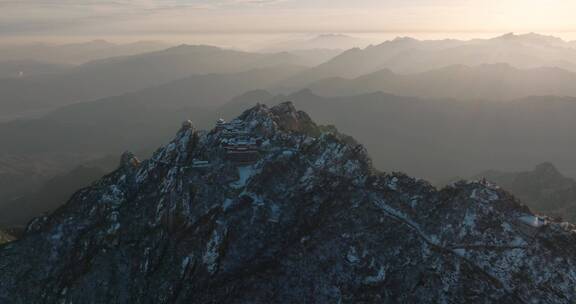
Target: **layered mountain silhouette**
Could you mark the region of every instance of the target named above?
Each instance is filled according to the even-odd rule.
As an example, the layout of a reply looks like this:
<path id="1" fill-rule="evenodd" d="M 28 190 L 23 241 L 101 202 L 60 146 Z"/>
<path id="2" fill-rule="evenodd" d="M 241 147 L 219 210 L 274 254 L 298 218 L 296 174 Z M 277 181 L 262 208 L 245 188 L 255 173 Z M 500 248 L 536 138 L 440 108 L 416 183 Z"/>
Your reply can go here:
<path id="1" fill-rule="evenodd" d="M 11 61 L 0 61 L 0 79 L 8 78 L 11 79 L 21 79 L 33 76 L 45 74 L 54 74 L 63 72 L 73 67 L 72 65 L 62 64 L 58 64 L 41 62 L 36 60 L 15 60 Z"/>
<path id="2" fill-rule="evenodd" d="M 556 38 L 534 34 L 520 35 L 511 34 L 492 39 L 463 41 L 455 40 L 421 41 L 410 38 L 400 38 L 363 49 L 351 49 L 315 67 L 300 71 L 296 70 L 275 86 L 285 92 L 311 85 L 326 93 L 351 95 L 380 90 L 401 95 L 482 99 L 517 98 L 532 95 L 573 95 L 573 74 L 567 71 L 575 71 L 576 51 L 572 44 Z M 93 61 L 74 68 L 55 69 L 48 73 L 42 70 L 51 68 L 18 66 L 7 69 L 10 79 L 0 79 L 0 108 L 2 112 L 0 119 L 34 114 L 63 105 L 113 96 L 175 81 L 192 75 L 237 73 L 260 68 L 288 65 L 316 64 L 336 55 L 313 50 L 298 51 L 293 53 L 251 53 L 204 46 L 193 46 L 184 45 L 164 50 L 129 56 L 115 57 Z M 456 81 L 458 85 L 447 87 L 452 81 Z M 410 85 L 414 85 L 414 92 L 410 92 Z M 353 78 L 348 80 L 333 77 Z"/>
<path id="3" fill-rule="evenodd" d="M 61 150 L 57 153 L 44 153 L 40 154 L 34 153 L 23 154 L 17 153 L 3 153 L 0 157 L 0 206 L 7 202 L 42 186 L 45 181 L 51 178 L 55 175 L 62 174 L 71 168 L 61 162 L 61 158 L 68 158 L 70 163 L 76 161 L 74 157 L 66 156 L 66 152 Z"/>
<path id="4" fill-rule="evenodd" d="M 370 42 L 364 39 L 342 34 L 323 34 L 307 39 L 293 40 L 281 42 L 269 46 L 264 50 L 271 51 L 291 51 L 289 52 L 308 50 L 333 50 L 342 51 L 357 47 L 364 47 L 368 46 Z"/>
<path id="5" fill-rule="evenodd" d="M 375 68 L 376 72 L 354 78 L 329 78 L 303 85 L 312 90 L 293 91 L 288 88 L 295 75 L 304 82 L 306 73 L 313 71 L 289 63 L 302 62 L 302 57 L 286 53 L 258 54 L 200 46 L 181 46 L 158 52 L 100 60 L 59 72 L 53 71 L 0 80 L 5 89 L 0 98 L 0 116 L 23 115 L 24 119 L 0 123 L 0 206 L 36 195 L 51 179 L 73 173 L 74 169 L 95 159 L 131 148 L 148 151 L 165 141 L 182 120 L 190 118 L 201 128 L 210 127 L 219 117 L 232 118 L 257 102 L 273 105 L 289 99 L 325 124 L 335 124 L 371 149 L 376 167 L 387 170 L 400 170 L 438 182 L 457 176 L 470 176 L 489 168 L 517 171 L 531 163 L 551 160 L 570 176 L 576 176 L 576 169 L 570 161 L 574 145 L 568 140 L 574 127 L 574 99 L 566 96 L 574 95 L 574 74 L 568 70 L 554 67 L 518 68 L 511 64 L 454 65 L 424 72 L 405 74 L 378 67 L 375 61 L 359 61 L 353 66 L 341 66 L 348 74 L 335 70 L 334 75 L 349 76 Z M 502 44 L 502 48 L 550 49 L 550 55 L 561 48 L 569 54 L 572 45 L 557 38 L 532 34 L 528 35 L 508 35 L 488 40 L 460 41 L 456 40 L 422 41 L 409 38 L 401 38 L 362 50 L 350 50 L 342 56 L 381 56 L 393 58 L 414 50 L 426 54 L 464 47 L 481 49 L 489 45 Z M 507 100 L 508 104 L 484 101 L 489 99 Z M 37 216 L 40 209 L 31 208 L 29 216 Z M 57 108 L 46 114 L 44 110 Z"/>
<path id="6" fill-rule="evenodd" d="M 160 144 L 170 136 L 182 120 L 188 118 L 211 123 L 215 120 L 212 109 L 227 102 L 236 95 L 274 83 L 299 70 L 297 67 L 283 66 L 284 67 L 266 68 L 231 74 L 213 74 L 192 76 L 166 84 L 119 96 L 64 107 L 35 119 L 22 120 L 5 123 L 0 123 L 0 137 L 3 144 L 0 153 L 0 208 L 18 197 L 39 191 L 43 184 L 52 178 L 63 175 L 88 161 L 110 154 L 117 154 L 131 147 L 141 150 L 148 150 Z M 38 208 L 28 208 L 22 212 L 38 210 Z M 4 218 L 15 218 L 4 212 Z"/>
<path id="7" fill-rule="evenodd" d="M 162 42 L 146 41 L 142 41 L 124 44 L 117 44 L 102 40 L 95 40 L 86 42 L 55 45 L 51 44 L 40 43 L 17 45 L 0 47 L 0 62 L 7 61 L 18 61 L 33 60 L 50 63 L 69 64 L 82 64 L 90 61 L 112 57 L 127 56 L 167 49 L 170 45 Z"/>
<path id="8" fill-rule="evenodd" d="M 576 51 L 572 44 L 557 38 L 535 34 L 518 35 L 510 34 L 492 39 L 462 41 L 456 40 L 421 41 L 410 38 L 400 38 L 363 49 L 351 49 L 322 64 L 290 76 L 277 87 L 284 88 L 303 88 L 311 83 L 333 77 L 360 78 L 348 85 L 358 93 L 371 89 L 389 89 L 391 93 L 406 95 L 406 84 L 414 81 L 421 95 L 429 93 L 435 98 L 449 80 L 461 76 L 462 88 L 472 88 L 472 98 L 484 99 L 502 96 L 506 98 L 519 97 L 515 93 L 524 86 L 536 95 L 559 94 L 572 95 L 568 88 L 572 75 L 552 67 L 575 71 Z M 259 68 L 284 65 L 318 64 L 337 54 L 311 50 L 302 50 L 291 53 L 251 53 L 204 46 L 183 45 L 164 50 L 135 55 L 106 58 L 89 62 L 73 68 L 60 68 L 40 63 L 3 63 L 12 65 L 6 72 L 10 79 L 0 79 L 0 106 L 3 118 L 25 114 L 32 114 L 61 105 L 107 97 L 167 83 L 192 75 L 234 73 Z M 496 81 L 488 84 L 483 76 L 501 72 L 496 79 L 511 88 L 498 88 Z M 524 73 L 503 67 L 489 65 L 504 63 L 520 69 L 532 69 Z M 417 75 L 394 77 L 399 79 L 390 79 L 387 70 L 402 74 L 408 73 Z M 343 38 L 337 35 L 317 38 L 321 40 Z M 481 66 L 471 70 L 452 65 Z M 450 95 L 459 98 L 465 94 L 456 90 Z M 334 79 L 325 81 L 326 90 L 332 91 L 330 83 Z M 104 42 L 95 42 L 89 45 L 108 45 Z M 360 81 L 373 82 L 358 85 Z M 488 94 L 493 87 L 496 93 Z M 426 82 L 435 76 L 435 81 Z M 431 74 L 422 73 L 432 70 Z"/>
<path id="9" fill-rule="evenodd" d="M 576 283 L 574 226 L 534 214 L 507 193 L 488 183 L 462 182 L 438 191 L 428 183 L 402 174 L 385 174 L 374 169 L 365 149 L 352 138 L 341 134 L 333 127 L 322 127 L 315 124 L 306 113 L 296 110 L 290 102 L 271 108 L 259 104 L 229 123 L 221 123 L 211 131 L 198 131 L 191 122 L 185 122 L 173 140 L 161 148 L 148 160 L 140 161 L 130 153 L 123 153 L 119 168 L 92 185 L 77 192 L 68 203 L 51 215 L 33 220 L 21 240 L 0 247 L 0 300 L 4 303 L 70 302 L 83 303 L 291 303 L 305 301 L 313 303 L 365 302 L 424 303 L 452 302 L 525 303 L 537 298 L 543 303 L 572 303 L 576 298 L 573 287 Z"/>
<path id="10" fill-rule="evenodd" d="M 80 166 L 63 175 L 52 178 L 45 183 L 37 191 L 31 191 L 24 196 L 6 200 L 0 207 L 0 227 L 23 227 L 34 217 L 53 212 L 72 196 L 77 190 L 90 184 L 103 176 L 110 171 L 110 165 L 106 162 L 101 161 L 95 166 Z"/>
<path id="11" fill-rule="evenodd" d="M 300 50 L 292 50 L 288 52 L 288 53 L 293 55 L 297 57 L 296 63 L 303 66 L 310 67 L 314 67 L 318 65 L 322 64 L 330 60 L 343 52 L 343 50 L 337 49 L 304 49 Z"/>
<path id="12" fill-rule="evenodd" d="M 334 124 L 366 145 L 372 152 L 376 168 L 401 171 L 436 182 L 448 180 L 456 176 L 472 176 L 489 168 L 502 168 L 506 170 L 519 170 L 528 164 L 549 160 L 557 164 L 570 176 L 576 176 L 576 167 L 569 161 L 576 146 L 568 140 L 575 128 L 576 98 L 535 97 L 511 101 L 505 103 L 414 98 L 377 93 L 343 97 L 323 97 L 306 90 L 285 96 L 273 94 L 263 90 L 255 91 L 240 95 L 216 110 L 194 105 L 195 99 L 201 104 L 223 94 L 207 94 L 205 98 L 196 99 L 193 95 L 188 98 L 190 106 L 186 106 L 185 90 L 158 103 L 153 90 L 145 94 L 136 94 L 70 106 L 38 119 L 0 124 L 0 139 L 4 144 L 2 154 L 11 168 L 6 171 L 0 193 L 5 193 L 2 205 L 25 193 L 35 192 L 49 179 L 66 173 L 89 160 L 129 149 L 148 150 L 163 142 L 184 118 L 191 118 L 201 127 L 210 127 L 219 117 L 232 118 L 257 102 L 273 105 L 289 99 L 325 124 Z M 191 81 L 190 88 L 195 87 Z"/>
<path id="13" fill-rule="evenodd" d="M 389 70 L 383 70 L 353 79 L 331 78 L 319 81 L 308 86 L 317 94 L 329 96 L 338 96 L 355 95 L 380 91 L 396 95 L 413 96 L 428 98 L 452 98 L 461 100 L 478 99 L 507 100 L 535 96 L 553 95 L 558 96 L 576 96 L 576 73 L 558 68 L 546 68 L 518 69 L 506 64 L 493 64 L 471 67 L 458 65 L 416 74 L 397 74 Z"/>
<path id="14" fill-rule="evenodd" d="M 457 40 L 418 40 L 411 38 L 399 38 L 362 49 L 356 48 L 347 51 L 327 62 L 293 77 L 291 84 L 296 86 L 331 77 L 355 78 L 384 69 L 388 69 L 398 73 L 418 73 L 454 65 L 460 65 L 475 66 L 485 64 L 507 63 L 517 68 L 558 67 L 572 71 L 576 71 L 576 50 L 572 44 L 557 38 L 535 34 L 517 35 L 510 34 L 490 39 L 478 39 L 465 41 Z"/>
<path id="15" fill-rule="evenodd" d="M 63 105 L 112 96 L 163 84 L 193 75 L 216 73 L 236 73 L 260 68 L 294 64 L 298 57 L 287 53 L 271 54 L 261 54 L 221 49 L 215 47 L 183 45 L 165 50 L 132 56 L 116 57 L 94 61 L 69 70 L 64 73 L 41 75 L 19 79 L 8 79 L 0 80 L 0 107 L 3 116 L 48 109 Z"/>
<path id="16" fill-rule="evenodd" d="M 258 69 L 234 74 L 213 74 L 193 76 L 163 85 L 142 90 L 137 92 L 62 107 L 37 119 L 21 120 L 0 124 L 0 137 L 6 145 L 2 153 L 27 154 L 39 152 L 66 151 L 73 153 L 90 151 L 99 153 L 115 151 L 110 149 L 123 149 L 136 146 L 157 145 L 167 137 L 180 121 L 188 117 L 208 123 L 215 121 L 211 115 L 212 109 L 225 104 L 235 96 L 262 86 L 275 83 L 299 68 L 288 66 L 282 67 Z M 111 144 L 104 144 L 107 140 Z"/>
<path id="17" fill-rule="evenodd" d="M 485 178 L 496 183 L 513 194 L 520 199 L 532 209 L 545 214 L 559 217 L 571 222 L 576 222 L 576 181 L 561 174 L 553 164 L 549 163 L 543 163 L 536 166 L 532 171 L 516 172 L 487 171 L 476 176 L 476 178 Z"/>

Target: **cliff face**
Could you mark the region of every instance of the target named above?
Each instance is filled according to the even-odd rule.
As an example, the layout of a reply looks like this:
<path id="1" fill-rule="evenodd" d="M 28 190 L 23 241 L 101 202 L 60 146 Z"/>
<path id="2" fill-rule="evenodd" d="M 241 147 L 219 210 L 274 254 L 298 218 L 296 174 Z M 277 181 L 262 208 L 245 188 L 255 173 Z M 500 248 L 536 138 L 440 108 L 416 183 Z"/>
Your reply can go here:
<path id="1" fill-rule="evenodd" d="M 400 174 L 384 174 L 373 170 L 367 152 L 351 138 L 340 134 L 332 128 L 318 127 L 305 113 L 296 111 L 290 102 L 272 108 L 258 106 L 247 111 L 237 119 L 208 132 L 196 131 L 191 123 L 185 123 L 172 142 L 158 150 L 151 159 L 141 162 L 128 153 L 123 155 L 120 168 L 90 187 L 77 192 L 67 204 L 50 216 L 33 220 L 22 240 L 0 247 L 0 303 L 443 303 L 571 303 L 575 301 L 576 269 L 574 226 L 536 216 L 507 193 L 488 183 L 458 183 L 439 191 L 425 182 Z"/>

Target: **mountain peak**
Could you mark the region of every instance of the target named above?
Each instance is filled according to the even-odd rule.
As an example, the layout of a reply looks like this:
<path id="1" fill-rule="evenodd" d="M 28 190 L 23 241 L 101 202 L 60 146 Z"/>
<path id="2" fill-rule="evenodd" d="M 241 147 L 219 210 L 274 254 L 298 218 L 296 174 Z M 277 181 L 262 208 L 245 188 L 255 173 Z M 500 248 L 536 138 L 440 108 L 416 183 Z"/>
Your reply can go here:
<path id="1" fill-rule="evenodd" d="M 532 173 L 537 180 L 544 184 L 548 185 L 563 184 L 569 180 L 572 185 L 573 181 L 563 175 L 552 163 L 548 162 L 544 162 L 536 166 Z"/>
<path id="2" fill-rule="evenodd" d="M 126 151 L 121 155 L 120 162 L 120 168 L 135 168 L 139 166 L 140 162 L 138 159 L 132 152 Z"/>
<path id="3" fill-rule="evenodd" d="M 532 32 L 524 34 L 516 34 L 512 32 L 498 37 L 494 38 L 496 40 L 519 41 L 530 43 L 558 44 L 562 44 L 566 42 L 562 39 L 554 36 L 544 35 Z"/>
<path id="4" fill-rule="evenodd" d="M 505 34 L 504 34 L 500 36 L 496 37 L 496 39 L 513 39 L 517 37 L 517 36 L 514 32 L 510 32 Z"/>
<path id="5" fill-rule="evenodd" d="M 61 45 L 63 47 L 95 47 L 93 46 L 102 47 L 109 47 L 116 46 L 116 44 L 115 44 L 103 39 L 94 39 L 96 40 L 92 40 L 84 42 L 67 44 Z"/>
<path id="6" fill-rule="evenodd" d="M 420 41 L 412 37 L 406 36 L 402 36 L 404 37 L 398 37 L 394 38 L 391 42 L 400 43 L 408 43 L 416 42 Z"/>
<path id="7" fill-rule="evenodd" d="M 198 52 L 208 52 L 221 51 L 225 49 L 223 49 L 215 46 L 203 45 L 196 45 L 183 44 L 176 46 L 160 51 L 160 52 L 171 53 L 177 53 Z"/>
<path id="8" fill-rule="evenodd" d="M 137 166 L 115 171 L 91 186 L 77 192 L 67 204 L 50 216 L 33 221 L 22 240 L 0 248 L 0 301 L 18 303 L 108 303 L 112 298 L 134 303 L 171 303 L 175 302 L 222 303 L 293 303 L 305 301 L 317 303 L 360 302 L 376 303 L 386 299 L 395 303 L 435 303 L 442 299 L 458 303 L 470 302 L 488 295 L 493 302 L 522 303 L 534 298 L 560 300 L 561 295 L 572 296 L 576 259 L 572 254 L 576 249 L 571 232 L 575 227 L 558 223 L 533 214 L 505 192 L 488 183 L 459 183 L 439 191 L 427 183 L 399 173 L 387 174 L 373 170 L 365 148 L 332 127 L 320 127 L 289 101 L 273 107 L 258 104 L 228 123 L 219 119 L 211 131 L 197 131 L 187 122 L 173 140 Z M 129 163 L 133 156 L 126 152 L 122 163 Z"/>
<path id="9" fill-rule="evenodd" d="M 331 33 L 327 33 L 329 34 L 321 34 L 315 37 L 317 38 L 314 39 L 327 39 L 340 38 L 344 38 L 348 39 L 349 38 L 354 38 L 352 37 L 347 35 L 341 34 Z"/>
<path id="10" fill-rule="evenodd" d="M 317 94 L 313 90 L 309 88 L 305 88 L 290 94 L 286 98 L 286 99 L 291 100 L 320 100 L 324 99 L 323 97 Z"/>
<path id="11" fill-rule="evenodd" d="M 266 132 L 271 133 L 276 131 L 276 129 L 286 132 L 299 132 L 318 136 L 320 133 L 319 128 L 305 112 L 297 110 L 292 102 L 287 101 L 270 108 L 264 104 L 258 104 L 250 109 L 247 110 L 237 119 L 248 125 L 261 125 L 261 127 L 266 129 Z"/>
<path id="12" fill-rule="evenodd" d="M 559 171 L 557 169 L 552 163 L 548 162 L 543 162 L 545 163 L 538 164 L 535 168 L 535 172 L 546 175 L 560 175 Z"/>

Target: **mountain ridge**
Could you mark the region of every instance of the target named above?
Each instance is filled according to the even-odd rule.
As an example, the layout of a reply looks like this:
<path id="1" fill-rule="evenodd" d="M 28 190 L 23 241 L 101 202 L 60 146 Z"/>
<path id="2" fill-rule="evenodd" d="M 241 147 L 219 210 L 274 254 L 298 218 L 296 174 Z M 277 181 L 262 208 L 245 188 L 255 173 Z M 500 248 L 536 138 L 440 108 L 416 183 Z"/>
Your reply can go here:
<path id="1" fill-rule="evenodd" d="M 20 78 L 0 80 L 0 108 L 5 116 L 19 114 L 23 112 L 35 110 L 40 111 L 48 111 L 61 106 L 115 96 L 169 83 L 189 76 L 207 74 L 230 74 L 243 72 L 251 70 L 296 64 L 297 57 L 288 53 L 270 54 L 251 53 L 211 47 L 199 46 L 181 46 L 159 51 L 135 55 L 109 58 L 95 61 L 54 74 L 46 74 Z"/>
<path id="2" fill-rule="evenodd" d="M 123 154 L 119 168 L 93 185 L 77 192 L 67 204 L 48 217 L 38 218 L 30 224 L 24 237 L 17 242 L 0 247 L 0 299 L 7 303 L 24 303 L 69 301 L 88 303 L 110 302 L 197 303 L 289 303 L 305 300 L 316 303 L 387 301 L 409 303 L 423 303 L 481 301 L 485 303 L 523 303 L 535 298 L 551 303 L 568 303 L 576 298 L 571 288 L 576 282 L 576 261 L 571 253 L 576 246 L 574 226 L 536 215 L 511 196 L 494 185 L 482 182 L 461 182 L 438 191 L 428 183 L 399 173 L 386 174 L 374 171 L 365 149 L 353 139 L 341 134 L 335 128 L 317 126 L 306 113 L 296 110 L 290 102 L 270 108 L 260 104 L 246 111 L 228 124 L 221 122 L 211 131 L 197 131 L 191 122 L 184 122 L 175 139 L 156 152 L 149 160 L 139 161 L 130 153 Z M 247 152 L 239 159 L 234 145 L 259 146 L 258 158 Z"/>
<path id="3" fill-rule="evenodd" d="M 485 64 L 477 66 L 453 65 L 434 70 L 413 74 L 399 74 L 387 69 L 382 70 L 352 79 L 340 78 L 329 78 L 307 85 L 313 91 L 325 96 L 337 96 L 354 95 L 376 91 L 382 91 L 397 95 L 430 98 L 451 98 L 463 100 L 475 99 L 496 100 L 504 101 L 533 96 L 553 95 L 560 96 L 576 96 L 576 91 L 573 86 L 576 82 L 576 73 L 556 67 L 543 67 L 527 69 L 518 69 L 506 64 Z"/>
<path id="4" fill-rule="evenodd" d="M 523 35 L 503 36 L 490 39 L 456 40 L 451 39 L 443 40 L 419 40 L 411 38 L 402 38 L 386 41 L 378 45 L 370 46 L 364 49 L 357 48 L 346 51 L 333 59 L 299 74 L 290 80 L 290 84 L 295 87 L 303 85 L 326 78 L 335 77 L 355 78 L 381 70 L 386 68 L 398 73 L 420 73 L 456 64 L 461 64 L 474 66 L 482 64 L 492 64 L 504 62 L 518 68 L 526 69 L 545 66 L 550 67 L 560 67 L 572 71 L 576 71 L 576 49 L 571 43 L 561 40 L 554 40 L 543 35 Z"/>
<path id="5" fill-rule="evenodd" d="M 112 43 L 104 40 L 93 40 L 92 41 L 64 44 L 51 44 L 41 43 L 29 44 L 6 46 L 0 47 L 0 61 L 28 60 L 33 59 L 46 62 L 72 65 L 81 64 L 91 61 L 103 58 L 117 56 L 126 56 L 169 48 L 170 45 L 162 42 L 152 41 L 139 41 L 123 44 Z"/>

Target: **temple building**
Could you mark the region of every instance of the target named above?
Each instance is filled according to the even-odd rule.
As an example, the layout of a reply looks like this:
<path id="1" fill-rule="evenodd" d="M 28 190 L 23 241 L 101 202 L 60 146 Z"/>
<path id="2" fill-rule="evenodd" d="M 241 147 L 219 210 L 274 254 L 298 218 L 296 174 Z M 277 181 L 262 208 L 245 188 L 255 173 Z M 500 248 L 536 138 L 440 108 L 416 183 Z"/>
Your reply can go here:
<path id="1" fill-rule="evenodd" d="M 221 143 L 226 152 L 226 159 L 240 165 L 244 165 L 251 164 L 258 161 L 260 158 L 260 149 L 261 140 L 255 137 L 247 131 L 241 123 L 237 121 L 233 121 L 227 124 L 223 119 L 219 119 L 216 124 L 216 130 L 222 132 L 222 137 Z"/>

